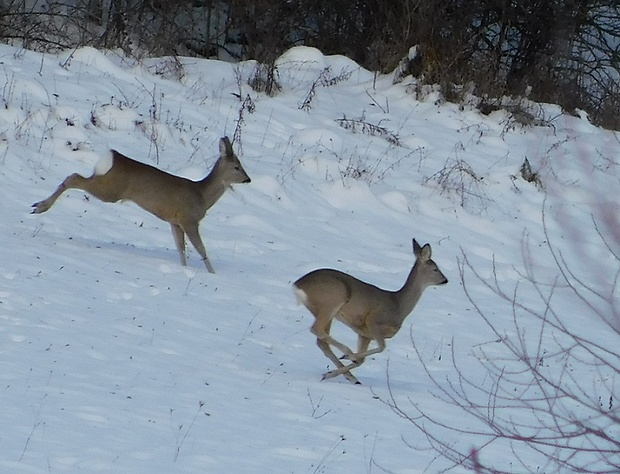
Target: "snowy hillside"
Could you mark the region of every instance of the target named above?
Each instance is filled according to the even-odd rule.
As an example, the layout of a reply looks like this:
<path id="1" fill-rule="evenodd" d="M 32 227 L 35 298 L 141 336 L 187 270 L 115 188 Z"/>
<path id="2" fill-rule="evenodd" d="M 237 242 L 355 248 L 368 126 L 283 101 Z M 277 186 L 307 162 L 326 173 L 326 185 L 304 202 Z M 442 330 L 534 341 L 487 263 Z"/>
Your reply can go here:
<path id="1" fill-rule="evenodd" d="M 100 472 L 137 473 L 433 473 L 452 466 L 430 449 L 426 436 L 389 407 L 394 401 L 413 418 L 421 411 L 448 423 L 458 419 L 466 431 L 478 423 L 439 398 L 427 370 L 447 387 L 456 377 L 452 356 L 471 379 L 486 383 L 480 355 L 503 357 L 502 347 L 467 298 L 459 272 L 465 260 L 486 281 L 495 276 L 510 294 L 517 284 L 523 303 L 539 305 L 540 297 L 524 277 L 528 271 L 550 286 L 559 271 L 547 246 L 548 239 L 581 277 L 618 302 L 614 279 L 619 265 L 599 238 L 594 221 L 618 254 L 619 136 L 551 106 L 532 106 L 537 125 L 523 125 L 505 110 L 482 115 L 473 107 L 442 102 L 436 90 L 416 88 L 411 77 L 394 86 L 391 76 L 376 76 L 343 57 L 326 57 L 307 47 L 291 50 L 278 61 L 280 92 L 271 98 L 247 86 L 256 66 L 194 59 L 151 59 L 139 62 L 87 48 L 55 56 L 0 46 L 0 65 L 6 82 L 0 93 L 0 239 L 0 471 L 17 473 Z M 321 382 L 321 374 L 331 367 L 308 330 L 314 317 L 295 301 L 290 283 L 314 268 L 334 267 L 386 289 L 400 288 L 413 263 L 411 238 L 432 245 L 434 259 L 451 282 L 428 291 L 384 352 L 368 359 L 355 373 L 363 385 L 354 386 L 341 377 Z M 237 139 L 233 146 L 253 182 L 236 186 L 210 210 L 200 229 L 216 274 L 208 273 L 190 246 L 188 267 L 180 266 L 169 225 L 130 203 L 105 204 L 76 189 L 64 194 L 47 214 L 29 215 L 31 204 L 47 197 L 70 172 L 89 176 L 98 158 L 109 148 L 177 175 L 199 180 L 212 168 L 222 135 Z M 509 337 L 515 335 L 511 304 L 492 292 L 465 268 L 468 293 Z M 566 296 L 555 306 L 580 333 L 591 335 L 608 347 L 618 347 L 618 335 Z M 541 459 L 528 453 L 522 460 L 498 442 L 479 452 L 481 460 L 519 472 L 540 467 Z M 575 377 L 607 401 L 617 384 L 612 375 L 580 368 Z M 466 450 L 483 448 L 484 440 L 437 429 L 435 435 Z M 545 190 L 522 179 L 519 170 L 527 157 Z M 532 318 L 531 337 L 538 345 L 553 347 L 553 333 L 538 341 L 538 322 Z M 334 324 L 334 335 L 354 346 L 354 333 Z"/>

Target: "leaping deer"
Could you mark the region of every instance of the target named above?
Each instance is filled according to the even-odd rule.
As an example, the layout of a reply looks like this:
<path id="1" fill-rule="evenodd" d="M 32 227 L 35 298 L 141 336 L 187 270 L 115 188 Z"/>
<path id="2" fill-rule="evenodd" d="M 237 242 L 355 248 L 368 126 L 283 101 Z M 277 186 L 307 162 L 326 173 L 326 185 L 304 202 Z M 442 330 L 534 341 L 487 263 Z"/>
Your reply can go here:
<path id="1" fill-rule="evenodd" d="M 194 181 L 167 173 L 155 167 L 136 161 L 113 150 L 99 161 L 92 176 L 86 178 L 76 173 L 70 175 L 59 185 L 55 192 L 46 199 L 33 204 L 32 214 L 45 213 L 65 191 L 75 188 L 83 190 L 104 202 L 116 202 L 120 200 L 129 200 L 161 219 L 170 223 L 172 232 L 182 265 L 186 265 L 185 242 L 186 235 L 201 257 L 209 272 L 214 273 L 199 232 L 199 223 L 210 209 L 233 183 L 247 183 L 251 181 L 234 152 L 228 137 L 222 137 L 219 144 L 220 156 L 209 175 L 199 181 Z"/>
<path id="2" fill-rule="evenodd" d="M 325 355 L 338 367 L 323 374 L 323 380 L 341 375 L 351 382 L 359 385 L 359 380 L 351 374 L 351 370 L 361 365 L 368 356 L 382 352 L 385 348 L 385 340 L 394 336 L 400 329 L 405 319 L 413 310 L 427 286 L 447 284 L 448 280 L 431 258 L 431 247 L 428 243 L 421 247 L 413 238 L 413 250 L 416 260 L 403 287 L 396 291 L 384 290 L 337 270 L 331 269 L 319 269 L 306 274 L 293 284 L 299 302 L 304 304 L 316 319 L 310 330 L 317 338 L 316 343 Z M 331 325 L 334 319 L 341 321 L 358 334 L 358 352 L 353 352 L 349 347 L 333 338 L 330 334 Z M 330 345 L 339 350 L 351 363 L 345 366 L 334 353 Z M 372 340 L 377 342 L 377 347 L 369 350 L 368 348 Z"/>

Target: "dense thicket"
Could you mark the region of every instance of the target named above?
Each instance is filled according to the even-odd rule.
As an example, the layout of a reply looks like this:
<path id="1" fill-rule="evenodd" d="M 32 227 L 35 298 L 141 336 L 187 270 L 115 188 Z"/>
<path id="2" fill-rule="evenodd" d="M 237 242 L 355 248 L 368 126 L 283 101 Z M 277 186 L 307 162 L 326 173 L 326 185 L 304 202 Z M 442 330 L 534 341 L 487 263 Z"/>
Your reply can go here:
<path id="1" fill-rule="evenodd" d="M 419 71 L 425 80 L 446 86 L 474 83 L 478 94 L 489 96 L 530 94 L 531 98 L 560 104 L 569 110 L 583 107 L 597 123 L 618 129 L 620 50 L 620 3 L 614 0 L 398 0 L 370 2 L 359 0 L 260 0 L 256 1 L 166 0 L 0 0 L 0 40 L 20 43 L 29 48 L 63 48 L 87 45 L 103 48 L 122 48 L 129 53 L 189 55 L 230 59 L 256 59 L 267 64 L 293 45 L 315 46 L 327 54 L 344 54 L 368 69 L 386 72 L 393 70 L 412 45 L 419 44 L 424 54 Z"/>

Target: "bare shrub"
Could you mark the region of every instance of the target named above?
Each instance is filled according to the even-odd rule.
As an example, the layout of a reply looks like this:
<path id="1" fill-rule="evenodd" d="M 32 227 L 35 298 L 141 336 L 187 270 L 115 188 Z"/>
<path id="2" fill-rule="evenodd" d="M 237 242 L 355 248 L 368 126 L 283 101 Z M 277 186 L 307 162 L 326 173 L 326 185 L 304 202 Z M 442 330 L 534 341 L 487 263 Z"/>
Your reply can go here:
<path id="1" fill-rule="evenodd" d="M 490 278 L 474 268 L 464 251 L 459 264 L 461 281 L 468 300 L 490 333 L 490 341 L 473 348 L 471 353 L 482 369 L 483 381 L 473 374 L 477 372 L 457 355 L 453 339 L 451 362 L 454 376 L 444 379 L 431 369 L 414 341 L 415 352 L 435 389 L 435 396 L 458 412 L 459 416 L 447 421 L 429 413 L 413 403 L 405 407 L 392 396 L 388 402 L 399 415 L 407 419 L 422 432 L 438 455 L 450 464 L 446 471 L 458 466 L 480 473 L 551 472 L 612 473 L 620 472 L 620 413 L 618 408 L 617 385 L 620 378 L 620 309 L 618 305 L 620 286 L 620 256 L 617 251 L 619 243 L 613 232 L 601 233 L 595 221 L 592 226 L 601 251 L 600 262 L 591 262 L 590 269 L 579 266 L 556 248 L 548 233 L 543 210 L 546 247 L 556 270 L 552 276 L 538 271 L 534 249 L 524 240 L 520 282 L 508 288 L 493 266 Z M 480 298 L 479 288 L 485 288 L 500 305 L 492 304 L 493 312 Z M 507 455 L 500 458 L 484 455 L 495 447 Z M 585 332 L 583 321 L 577 324 L 576 319 L 586 319 L 589 330 Z M 450 433 L 466 442 L 455 442 Z"/>
<path id="2" fill-rule="evenodd" d="M 354 133 L 360 133 L 372 136 L 377 136 L 382 138 L 392 145 L 397 146 L 401 146 L 398 136 L 381 125 L 374 124 L 366 121 L 364 116 L 358 119 L 350 119 L 345 116 L 342 118 L 335 120 L 341 127 Z"/>
<path id="3" fill-rule="evenodd" d="M 279 76 L 278 70 L 275 61 L 275 57 L 266 63 L 257 63 L 253 73 L 248 82 L 249 86 L 256 92 L 264 93 L 268 96 L 273 97 L 282 89 L 278 82 Z"/>
<path id="4" fill-rule="evenodd" d="M 451 157 L 446 160 L 442 169 L 441 169 L 426 179 L 426 183 L 435 182 L 441 194 L 453 197 L 457 199 L 461 207 L 468 208 L 469 210 L 480 211 L 486 208 L 489 199 L 483 188 L 483 177 L 478 175 L 468 163 L 461 159 Z"/>
<path id="5" fill-rule="evenodd" d="M 312 83 L 308 92 L 305 98 L 298 108 L 301 110 L 309 111 L 312 107 L 312 102 L 316 94 L 317 87 L 330 87 L 349 79 L 352 73 L 346 70 L 341 71 L 340 75 L 334 76 L 331 75 L 331 67 L 327 65 L 321 72 L 316 80 Z"/>
<path id="6" fill-rule="evenodd" d="M 237 122 L 235 128 L 233 136 L 233 142 L 238 144 L 239 153 L 242 153 L 242 134 L 243 128 L 245 124 L 245 113 L 254 114 L 256 106 L 253 100 L 250 95 L 246 95 L 245 99 L 241 103 L 238 114 Z"/>

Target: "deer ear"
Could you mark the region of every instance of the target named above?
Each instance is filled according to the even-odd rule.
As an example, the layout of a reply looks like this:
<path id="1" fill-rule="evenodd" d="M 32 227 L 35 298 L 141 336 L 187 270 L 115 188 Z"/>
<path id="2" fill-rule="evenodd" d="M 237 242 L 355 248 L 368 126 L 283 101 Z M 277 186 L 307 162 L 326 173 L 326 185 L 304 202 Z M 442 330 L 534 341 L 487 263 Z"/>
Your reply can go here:
<path id="1" fill-rule="evenodd" d="M 432 250 L 430 244 L 426 243 L 422 248 L 420 253 L 420 257 L 424 260 L 430 260 L 432 255 Z"/>
<path id="2" fill-rule="evenodd" d="M 420 258 L 424 260 L 430 260 L 431 258 L 432 252 L 430 244 L 425 244 L 422 248 L 414 238 L 413 240 L 413 246 L 414 254 L 416 258 Z"/>
<path id="3" fill-rule="evenodd" d="M 220 139 L 219 147 L 220 149 L 220 157 L 224 157 L 231 154 L 232 152 L 232 147 L 229 138 L 226 136 Z"/>
<path id="4" fill-rule="evenodd" d="M 416 258 L 419 257 L 422 249 L 418 243 L 415 238 L 412 239 L 413 247 L 413 251 Z"/>

